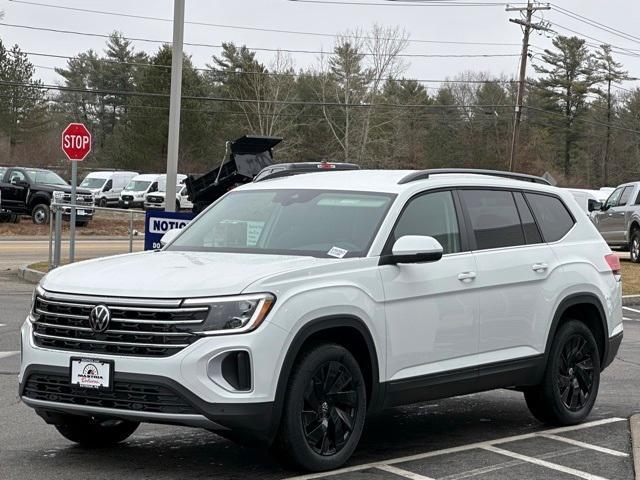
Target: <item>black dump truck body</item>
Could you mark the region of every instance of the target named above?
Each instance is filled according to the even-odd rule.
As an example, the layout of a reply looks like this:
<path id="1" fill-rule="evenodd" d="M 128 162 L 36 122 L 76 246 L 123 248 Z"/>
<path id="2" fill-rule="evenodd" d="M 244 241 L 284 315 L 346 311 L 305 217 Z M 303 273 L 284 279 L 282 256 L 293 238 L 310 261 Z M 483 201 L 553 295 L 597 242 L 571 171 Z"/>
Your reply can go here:
<path id="1" fill-rule="evenodd" d="M 229 155 L 219 167 L 199 177 L 189 176 L 185 181 L 190 201 L 194 204 L 193 212 L 198 213 L 230 190 L 238 185 L 251 182 L 256 175 L 263 169 L 273 164 L 273 154 L 272 149 L 281 142 L 282 138 L 261 136 L 244 136 L 228 144 Z"/>

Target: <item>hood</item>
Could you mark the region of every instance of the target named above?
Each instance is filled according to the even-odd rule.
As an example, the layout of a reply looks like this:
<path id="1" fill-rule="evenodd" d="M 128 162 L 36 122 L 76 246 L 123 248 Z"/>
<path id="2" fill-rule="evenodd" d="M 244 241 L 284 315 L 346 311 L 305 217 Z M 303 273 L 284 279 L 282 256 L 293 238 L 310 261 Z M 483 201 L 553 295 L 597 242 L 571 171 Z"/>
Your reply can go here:
<path id="1" fill-rule="evenodd" d="M 41 183 L 34 189 L 39 190 L 44 190 L 53 192 L 54 191 L 61 191 L 65 193 L 71 193 L 71 185 L 61 185 L 45 184 Z M 85 195 L 92 194 L 91 190 L 84 188 L 76 187 L 76 193 L 78 194 Z"/>
<path id="2" fill-rule="evenodd" d="M 46 275 L 42 282 L 42 288 L 53 292 L 108 296 L 116 296 L 150 298 L 179 298 L 205 296 L 231 295 L 240 293 L 254 282 L 265 277 L 289 270 L 330 263 L 333 259 L 322 259 L 313 257 L 205 252 L 148 251 L 144 252 L 90 260 L 58 268 Z"/>

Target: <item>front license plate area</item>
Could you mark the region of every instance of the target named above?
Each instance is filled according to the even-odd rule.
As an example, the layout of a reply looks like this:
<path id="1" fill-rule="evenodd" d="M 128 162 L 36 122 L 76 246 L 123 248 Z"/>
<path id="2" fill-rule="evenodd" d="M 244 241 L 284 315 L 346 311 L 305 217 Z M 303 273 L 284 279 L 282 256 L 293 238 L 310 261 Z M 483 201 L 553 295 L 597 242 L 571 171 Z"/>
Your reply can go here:
<path id="1" fill-rule="evenodd" d="M 113 361 L 85 358 L 72 358 L 70 365 L 70 382 L 72 386 L 76 386 L 81 388 L 90 389 L 111 390 L 113 385 L 113 377 L 114 365 Z"/>

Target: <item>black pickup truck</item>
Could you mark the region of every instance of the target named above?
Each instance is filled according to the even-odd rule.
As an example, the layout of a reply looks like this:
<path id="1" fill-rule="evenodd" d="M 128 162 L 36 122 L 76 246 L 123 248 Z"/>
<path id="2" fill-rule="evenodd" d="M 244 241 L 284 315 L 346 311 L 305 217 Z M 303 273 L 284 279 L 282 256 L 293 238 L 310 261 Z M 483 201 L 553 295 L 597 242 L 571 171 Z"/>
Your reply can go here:
<path id="1" fill-rule="evenodd" d="M 2 200 L 2 208 L 6 211 L 16 214 L 31 216 L 34 223 L 43 225 L 48 223 L 50 218 L 50 206 L 53 196 L 53 192 L 60 191 L 64 194 L 59 203 L 70 203 L 71 186 L 57 174 L 49 170 L 23 167 L 13 167 L 11 168 L 0 168 L 0 193 Z M 92 219 L 94 202 L 92 191 L 77 188 L 76 204 L 81 208 L 77 208 L 76 223 L 80 226 L 84 226 Z M 63 218 L 68 219 L 70 215 L 70 207 L 63 207 Z"/>

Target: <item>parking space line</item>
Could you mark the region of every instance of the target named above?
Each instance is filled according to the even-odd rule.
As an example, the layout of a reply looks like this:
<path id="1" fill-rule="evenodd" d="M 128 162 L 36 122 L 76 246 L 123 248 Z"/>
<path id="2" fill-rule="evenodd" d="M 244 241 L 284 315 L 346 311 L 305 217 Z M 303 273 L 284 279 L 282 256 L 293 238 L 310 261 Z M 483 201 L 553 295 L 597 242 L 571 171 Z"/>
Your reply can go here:
<path id="1" fill-rule="evenodd" d="M 20 353 L 19 351 L 10 351 L 8 352 L 0 352 L 0 359 L 10 357 L 16 355 Z"/>
<path id="2" fill-rule="evenodd" d="M 488 445 L 481 448 L 500 455 L 506 456 L 529 463 L 541 466 L 588 480 L 607 480 L 606 478 L 598 476 L 585 472 L 546 461 L 541 459 L 520 454 Z"/>
<path id="3" fill-rule="evenodd" d="M 612 417 L 567 427 L 561 427 L 544 431 L 534 432 L 475 443 L 433 451 L 376 462 L 347 467 L 327 472 L 308 474 L 289 478 L 288 480 L 309 480 L 331 476 L 373 468 L 377 468 L 381 465 L 393 465 L 406 462 L 423 459 L 480 448 L 534 438 L 542 434 L 552 434 L 580 430 L 609 424 L 617 422 L 626 421 L 627 419 L 616 417 Z M 599 477 L 589 477 L 595 479 Z"/>
<path id="4" fill-rule="evenodd" d="M 639 313 L 640 315 L 640 310 L 624 306 L 623 305 L 623 310 L 632 311 L 630 312 Z"/>
<path id="5" fill-rule="evenodd" d="M 538 435 L 540 436 L 548 438 L 570 444 L 586 449 L 591 449 L 603 453 L 615 456 L 622 457 L 626 457 L 630 456 L 626 453 L 611 449 L 606 448 L 572 439 L 552 434 L 543 434 Z"/>
<path id="6" fill-rule="evenodd" d="M 434 480 L 433 478 L 424 476 L 416 473 L 412 472 L 390 465 L 382 464 L 375 467 L 376 469 L 381 470 L 412 480 Z"/>

